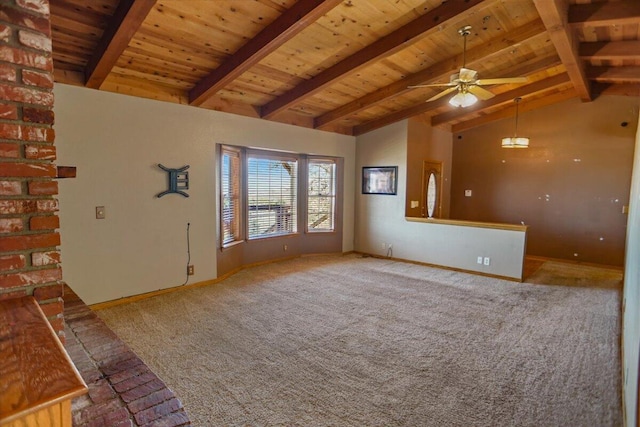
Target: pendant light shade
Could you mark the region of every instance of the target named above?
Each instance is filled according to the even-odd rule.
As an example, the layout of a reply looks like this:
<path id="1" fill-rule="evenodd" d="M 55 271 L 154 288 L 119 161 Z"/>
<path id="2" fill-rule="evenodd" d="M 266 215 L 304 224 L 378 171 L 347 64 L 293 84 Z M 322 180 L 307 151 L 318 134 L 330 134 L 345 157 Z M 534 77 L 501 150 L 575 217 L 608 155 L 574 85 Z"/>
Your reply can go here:
<path id="1" fill-rule="evenodd" d="M 529 144 L 529 137 L 506 137 L 502 139 L 502 148 L 528 148 Z"/>
<path id="2" fill-rule="evenodd" d="M 502 138 L 502 148 L 528 148 L 529 144 L 529 137 L 517 137 L 518 119 L 518 112 L 519 114 L 518 105 L 522 98 L 518 97 L 513 100 L 516 104 L 515 127 L 514 136 Z"/>

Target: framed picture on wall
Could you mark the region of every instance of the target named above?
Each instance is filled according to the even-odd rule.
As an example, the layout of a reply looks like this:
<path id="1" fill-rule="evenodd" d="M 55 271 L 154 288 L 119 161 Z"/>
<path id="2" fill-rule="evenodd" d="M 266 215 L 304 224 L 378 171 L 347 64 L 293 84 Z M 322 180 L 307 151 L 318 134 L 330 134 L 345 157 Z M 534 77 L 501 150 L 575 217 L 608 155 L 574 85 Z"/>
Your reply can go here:
<path id="1" fill-rule="evenodd" d="M 363 167 L 362 178 L 362 194 L 372 194 L 393 195 L 397 195 L 397 166 L 387 166 L 383 167 Z"/>

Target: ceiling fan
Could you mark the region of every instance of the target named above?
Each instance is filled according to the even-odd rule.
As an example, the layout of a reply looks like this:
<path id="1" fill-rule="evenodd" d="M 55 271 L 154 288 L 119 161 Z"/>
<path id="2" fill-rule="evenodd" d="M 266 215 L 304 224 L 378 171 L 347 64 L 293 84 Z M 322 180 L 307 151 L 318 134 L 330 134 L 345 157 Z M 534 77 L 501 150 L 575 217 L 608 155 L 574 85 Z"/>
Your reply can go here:
<path id="1" fill-rule="evenodd" d="M 442 83 L 408 86 L 408 88 L 439 87 L 448 87 L 445 90 L 428 99 L 426 102 L 434 101 L 453 92 L 458 91 L 449 101 L 450 104 L 457 107 L 467 107 L 474 104 L 478 99 L 485 100 L 490 99 L 496 95 L 480 86 L 489 85 L 511 83 L 525 83 L 529 80 L 525 77 L 502 78 L 490 79 L 479 79 L 477 71 L 465 67 L 466 65 L 466 43 L 467 37 L 471 32 L 472 27 L 467 25 L 459 29 L 458 33 L 464 38 L 463 65 L 459 72 L 451 75 L 449 83 Z"/>

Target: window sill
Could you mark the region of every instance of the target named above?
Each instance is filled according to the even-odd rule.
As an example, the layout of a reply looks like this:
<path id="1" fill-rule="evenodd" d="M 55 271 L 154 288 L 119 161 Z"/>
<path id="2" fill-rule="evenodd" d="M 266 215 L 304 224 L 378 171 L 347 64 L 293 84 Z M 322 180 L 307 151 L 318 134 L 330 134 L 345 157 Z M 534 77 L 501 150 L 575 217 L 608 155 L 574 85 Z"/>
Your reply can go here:
<path id="1" fill-rule="evenodd" d="M 269 235 L 267 236 L 255 237 L 251 237 L 246 239 L 247 242 L 258 241 L 275 238 L 282 238 L 295 237 L 300 235 L 299 231 L 294 233 L 276 234 Z"/>
<path id="2" fill-rule="evenodd" d="M 237 240 L 232 242 L 224 244 L 220 249 L 222 251 L 243 243 L 246 241 L 244 240 Z"/>

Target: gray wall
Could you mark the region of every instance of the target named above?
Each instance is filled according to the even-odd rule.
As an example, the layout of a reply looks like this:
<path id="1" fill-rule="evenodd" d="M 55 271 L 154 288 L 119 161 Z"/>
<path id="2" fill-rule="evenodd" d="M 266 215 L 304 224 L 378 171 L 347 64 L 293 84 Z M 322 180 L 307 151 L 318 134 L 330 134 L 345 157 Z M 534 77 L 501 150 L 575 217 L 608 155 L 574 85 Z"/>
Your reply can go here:
<path id="1" fill-rule="evenodd" d="M 627 230 L 626 251 L 626 258 L 623 305 L 625 307 L 623 317 L 623 380 L 626 426 L 637 426 L 638 385 L 639 367 L 640 356 L 639 352 L 640 340 L 640 130 L 636 135 L 634 162 L 634 169 L 630 194 L 630 206 Z M 637 121 L 640 123 L 640 116 Z"/>

